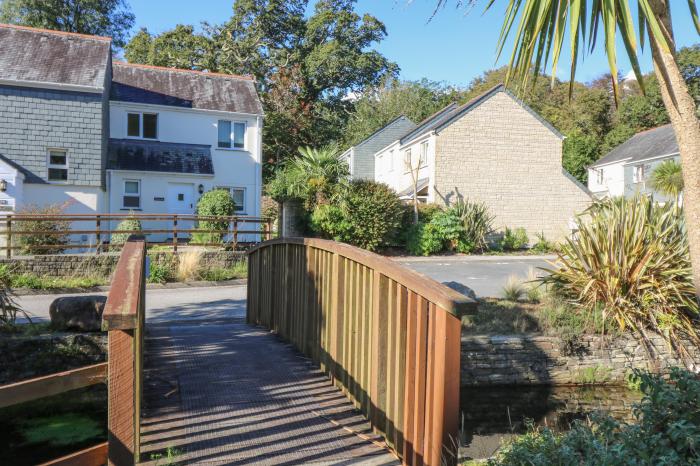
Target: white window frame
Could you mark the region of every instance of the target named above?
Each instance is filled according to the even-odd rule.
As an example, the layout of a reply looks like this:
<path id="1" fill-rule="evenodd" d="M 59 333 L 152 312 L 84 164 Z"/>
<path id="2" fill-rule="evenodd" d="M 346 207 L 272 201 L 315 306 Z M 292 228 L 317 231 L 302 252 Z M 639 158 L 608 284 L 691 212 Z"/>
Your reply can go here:
<path id="1" fill-rule="evenodd" d="M 404 151 L 403 160 L 404 169 L 405 173 L 409 173 L 413 169 L 412 162 L 412 152 L 411 148 L 409 148 Z"/>
<path id="2" fill-rule="evenodd" d="M 244 120 L 222 119 L 217 120 L 217 137 L 216 149 L 221 150 L 245 151 L 248 149 L 247 144 L 248 126 L 248 122 Z M 231 128 L 229 136 L 231 145 L 231 148 L 221 147 L 219 145 L 218 132 L 219 124 L 223 121 L 229 122 L 231 124 Z M 235 147 L 235 124 L 244 124 L 243 143 L 243 147 Z"/>
<path id="3" fill-rule="evenodd" d="M 69 167 L 69 157 L 67 149 L 53 148 L 48 148 L 46 152 L 46 161 L 47 167 L 46 178 L 49 183 L 65 184 L 68 183 Z M 66 180 L 50 180 L 50 169 L 60 169 L 66 171 Z M 64 153 L 66 162 L 63 164 L 51 164 L 51 152 L 60 152 Z"/>
<path id="4" fill-rule="evenodd" d="M 419 160 L 418 164 L 420 168 L 428 166 L 427 165 L 428 153 L 429 145 L 429 141 L 422 141 L 420 147 L 419 156 Z"/>
<path id="5" fill-rule="evenodd" d="M 122 188 L 122 194 L 121 198 L 122 202 L 122 209 L 133 210 L 142 210 L 142 200 L 141 179 L 123 179 Z M 138 197 L 139 201 L 139 207 L 127 206 L 125 205 L 124 200 L 125 197 Z M 126 186 L 127 182 L 133 182 L 137 183 L 138 189 L 137 194 L 131 193 L 126 193 Z"/>
<path id="6" fill-rule="evenodd" d="M 155 112 L 131 111 L 126 111 L 126 137 L 132 139 L 154 140 L 158 140 L 160 132 L 159 130 L 160 122 L 159 113 Z M 144 132 L 144 120 L 143 115 L 156 115 L 156 134 L 155 138 L 148 138 L 143 136 Z M 139 115 L 139 136 L 133 136 L 128 134 L 129 130 L 129 115 L 133 114 Z"/>
<path id="7" fill-rule="evenodd" d="M 604 169 L 601 168 L 596 170 L 596 181 L 598 185 L 603 185 L 604 181 Z"/>
<path id="8" fill-rule="evenodd" d="M 647 172 L 645 164 L 638 164 L 633 166 L 633 182 L 636 183 L 642 183 L 646 181 L 646 176 Z"/>
<path id="9" fill-rule="evenodd" d="M 234 211 L 234 215 L 247 215 L 247 210 L 246 206 L 247 202 L 247 190 L 245 187 L 229 186 L 216 186 L 215 189 L 223 189 L 228 191 L 233 200 L 233 190 L 241 190 L 243 193 L 243 203 L 241 211 Z"/>
<path id="10" fill-rule="evenodd" d="M 394 171 L 394 151 L 395 150 L 391 149 L 388 154 L 389 162 L 389 171 L 392 172 Z"/>

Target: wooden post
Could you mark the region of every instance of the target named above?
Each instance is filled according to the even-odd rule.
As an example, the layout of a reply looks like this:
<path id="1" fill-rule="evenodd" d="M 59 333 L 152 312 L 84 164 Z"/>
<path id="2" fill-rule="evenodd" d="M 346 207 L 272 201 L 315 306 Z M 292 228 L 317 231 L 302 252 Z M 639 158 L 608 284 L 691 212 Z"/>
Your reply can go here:
<path id="1" fill-rule="evenodd" d="M 177 231 L 178 221 L 176 213 L 173 217 L 173 252 L 177 252 L 178 244 Z"/>
<path id="2" fill-rule="evenodd" d="M 6 256 L 8 259 L 11 258 L 12 250 L 12 216 L 7 214 L 6 227 Z"/>
<path id="3" fill-rule="evenodd" d="M 272 220 L 270 219 L 268 219 L 266 223 L 266 240 L 270 240 L 272 237 Z"/>
<path id="4" fill-rule="evenodd" d="M 101 244 L 101 219 L 100 215 L 96 215 L 96 254 L 100 254 Z"/>
<path id="5" fill-rule="evenodd" d="M 238 238 L 238 220 L 236 217 L 233 222 L 233 248 L 234 252 L 237 248 Z"/>

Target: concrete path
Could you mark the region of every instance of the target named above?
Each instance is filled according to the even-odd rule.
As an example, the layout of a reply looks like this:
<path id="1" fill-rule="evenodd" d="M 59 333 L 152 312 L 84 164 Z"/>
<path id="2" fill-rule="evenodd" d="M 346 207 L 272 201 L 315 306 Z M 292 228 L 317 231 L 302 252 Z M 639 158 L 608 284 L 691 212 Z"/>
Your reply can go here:
<path id="1" fill-rule="evenodd" d="M 538 267 L 548 267 L 547 259 L 553 260 L 553 256 L 504 256 L 458 256 L 415 258 L 395 258 L 397 262 L 466 294 L 472 294 L 478 297 L 502 297 L 502 290 L 509 276 L 514 275 L 524 280 L 526 279 L 531 268 L 538 276 L 544 273 Z"/>
<path id="2" fill-rule="evenodd" d="M 224 286 L 189 288 L 165 289 L 149 289 L 146 294 L 146 317 L 148 322 L 160 322 L 173 320 L 214 319 L 245 317 L 246 286 L 237 286 Z M 16 300 L 21 307 L 27 311 L 33 320 L 40 321 L 49 319 L 49 307 L 52 301 L 61 296 L 70 296 L 74 294 L 59 294 L 18 296 Z M 88 293 L 106 295 L 106 292 Z"/>
<path id="3" fill-rule="evenodd" d="M 146 346 L 145 408 L 142 418 L 142 461 L 155 465 L 159 456 L 166 457 L 166 450 L 175 451 L 177 464 L 268 464 L 273 465 L 310 464 L 357 464 L 396 465 L 401 464 L 381 445 L 381 439 L 372 433 L 368 423 L 341 392 L 301 354 L 266 330 L 249 326 L 242 320 L 184 321 L 149 325 Z"/>

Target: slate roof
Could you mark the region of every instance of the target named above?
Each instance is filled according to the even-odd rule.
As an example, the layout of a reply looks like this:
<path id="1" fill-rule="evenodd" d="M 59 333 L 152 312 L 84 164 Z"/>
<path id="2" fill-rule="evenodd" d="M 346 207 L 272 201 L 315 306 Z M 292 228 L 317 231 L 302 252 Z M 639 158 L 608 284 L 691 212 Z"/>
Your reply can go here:
<path id="1" fill-rule="evenodd" d="M 16 170 L 20 172 L 26 176 L 26 175 L 30 175 L 32 174 L 19 164 L 1 153 L 0 154 L 0 160 Z"/>
<path id="2" fill-rule="evenodd" d="M 595 167 L 625 160 L 627 163 L 644 160 L 658 156 L 675 154 L 679 152 L 677 141 L 672 126 L 669 124 L 637 133 L 625 142 L 616 147 L 590 167 Z"/>
<path id="3" fill-rule="evenodd" d="M 175 173 L 213 175 L 214 171 L 211 153 L 211 146 L 128 139 L 109 139 L 107 169 L 143 171 Z"/>
<path id="4" fill-rule="evenodd" d="M 422 178 L 417 181 L 416 191 L 419 192 L 428 187 L 429 183 L 429 178 Z M 397 194 L 400 198 L 411 197 L 413 196 L 413 187 L 412 185 Z"/>
<path id="5" fill-rule="evenodd" d="M 98 91 L 104 89 L 106 71 L 111 59 L 111 38 L 69 33 L 11 25 L 0 24 L 0 80 L 38 83 L 63 84 L 88 87 Z"/>
<path id="6" fill-rule="evenodd" d="M 230 112 L 236 112 L 259 115 L 263 113 L 262 105 L 257 93 L 254 80 L 250 77 L 132 64 L 113 62 L 113 70 L 111 100 L 118 101 L 161 105 Z"/>
<path id="7" fill-rule="evenodd" d="M 409 131 L 413 131 L 416 126 L 409 118 L 404 115 L 400 115 L 389 122 L 372 133 L 360 142 L 353 147 L 358 147 L 372 140 L 375 136 L 383 132 L 392 126 L 396 123 L 402 121 L 407 121 L 413 125 L 413 128 Z"/>
<path id="8" fill-rule="evenodd" d="M 485 101 L 499 92 L 504 92 L 508 95 L 558 137 L 563 139 L 563 135 L 547 121 L 522 101 L 505 88 L 504 84 L 498 84 L 485 92 L 475 97 L 466 103 L 460 106 L 454 103 L 450 104 L 432 116 L 425 120 L 418 127 L 401 138 L 401 145 L 406 145 L 430 131 L 439 131 L 478 106 Z"/>

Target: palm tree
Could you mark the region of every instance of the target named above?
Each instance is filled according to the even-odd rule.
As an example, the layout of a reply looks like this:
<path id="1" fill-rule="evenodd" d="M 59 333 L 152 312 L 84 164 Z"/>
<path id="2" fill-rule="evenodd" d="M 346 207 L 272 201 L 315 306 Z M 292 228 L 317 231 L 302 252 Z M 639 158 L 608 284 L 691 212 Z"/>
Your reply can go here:
<path id="1" fill-rule="evenodd" d="M 349 168 L 347 162 L 342 158 L 337 146 L 329 145 L 320 148 L 302 147 L 298 149 L 300 156 L 289 161 L 287 168 L 297 186 L 293 186 L 293 191 L 299 192 L 309 210 L 313 210 L 315 205 L 327 203 L 333 192 L 335 186 L 349 175 Z"/>
<path id="2" fill-rule="evenodd" d="M 497 46 L 499 56 L 511 34 L 515 40 L 509 63 L 508 80 L 513 79 L 522 87 L 526 84 L 533 71 L 535 75 L 547 67 L 551 60 L 551 75 L 554 80 L 567 28 L 570 40 L 571 68 L 571 94 L 580 48 L 593 50 L 599 43 L 599 28 L 602 35 L 611 74 L 615 99 L 619 98 L 616 40 L 619 34 L 635 74 L 643 90 L 643 79 L 637 58 L 638 43 L 630 0 L 512 0 L 508 0 L 505 16 Z M 678 66 L 670 9 L 671 0 L 637 0 L 637 20 L 640 46 L 644 47 L 647 38 L 651 48 L 654 70 L 660 86 L 663 101 L 675 133 L 679 147 L 685 191 L 684 195 L 690 255 L 693 266 L 693 277 L 696 288 L 700 294 L 700 123 L 696 115 L 696 106 Z M 695 0 L 686 0 L 697 30 L 700 34 L 700 21 Z M 479 0 L 454 0 L 458 6 L 474 6 Z M 452 0 L 437 0 L 436 11 Z M 497 0 L 487 0 L 486 9 L 490 9 Z"/>
<path id="3" fill-rule="evenodd" d="M 678 204 L 680 194 L 683 190 L 683 182 L 681 165 L 673 160 L 668 160 L 663 162 L 655 168 L 651 175 L 651 187 L 655 190 L 661 193 L 674 198 Z"/>

